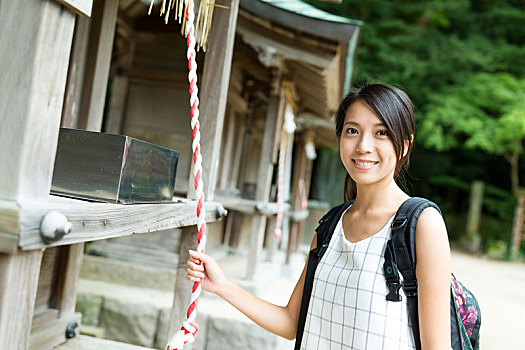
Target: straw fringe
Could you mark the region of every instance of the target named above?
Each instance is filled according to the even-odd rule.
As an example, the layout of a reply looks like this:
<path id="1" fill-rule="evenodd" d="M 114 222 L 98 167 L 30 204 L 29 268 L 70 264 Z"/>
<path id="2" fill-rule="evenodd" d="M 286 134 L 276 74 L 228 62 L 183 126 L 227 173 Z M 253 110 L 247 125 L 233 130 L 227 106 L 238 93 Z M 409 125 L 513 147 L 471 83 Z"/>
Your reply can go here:
<path id="1" fill-rule="evenodd" d="M 214 11 L 214 7 L 218 7 L 228 9 L 229 7 L 222 5 L 215 4 L 215 0 L 200 0 L 199 11 L 198 9 L 197 19 L 195 23 L 195 32 L 197 48 L 197 51 L 201 50 L 206 51 L 208 44 L 208 40 Z M 184 36 L 186 23 L 184 14 L 186 10 L 184 0 L 162 0 L 160 7 L 160 16 L 164 16 L 165 23 L 167 24 L 171 13 L 173 13 L 174 20 L 181 24 L 182 24 L 181 33 Z M 151 2 L 148 10 L 148 14 L 152 14 L 151 13 L 155 0 L 151 0 Z"/>

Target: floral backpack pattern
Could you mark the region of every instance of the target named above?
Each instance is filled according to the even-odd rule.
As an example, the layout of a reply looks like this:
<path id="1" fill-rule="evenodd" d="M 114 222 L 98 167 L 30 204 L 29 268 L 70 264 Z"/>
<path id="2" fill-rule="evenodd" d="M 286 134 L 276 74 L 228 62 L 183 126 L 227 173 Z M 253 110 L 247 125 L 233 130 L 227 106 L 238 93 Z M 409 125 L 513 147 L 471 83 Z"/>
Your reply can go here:
<path id="1" fill-rule="evenodd" d="M 460 282 L 453 275 L 451 282 L 451 289 L 454 302 L 456 318 L 461 341 L 461 345 L 460 349 L 467 350 L 480 350 L 479 342 L 481 319 L 479 304 L 473 294 Z"/>

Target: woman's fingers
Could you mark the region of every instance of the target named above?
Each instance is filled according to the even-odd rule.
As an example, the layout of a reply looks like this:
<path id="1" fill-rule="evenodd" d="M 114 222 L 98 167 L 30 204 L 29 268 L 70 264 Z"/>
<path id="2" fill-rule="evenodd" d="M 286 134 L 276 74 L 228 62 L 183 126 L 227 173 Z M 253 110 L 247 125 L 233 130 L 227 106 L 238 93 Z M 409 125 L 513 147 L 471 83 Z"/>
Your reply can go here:
<path id="1" fill-rule="evenodd" d="M 192 277 L 201 280 L 205 277 L 204 273 L 195 271 L 188 268 L 187 271 L 187 277 Z"/>
<path id="2" fill-rule="evenodd" d="M 188 260 L 187 263 L 188 268 L 195 271 L 204 271 L 204 267 L 197 261 Z"/>
<path id="3" fill-rule="evenodd" d="M 189 275 L 186 276 L 186 277 L 189 281 L 194 282 L 201 282 L 201 279 L 199 278 L 194 277 Z"/>

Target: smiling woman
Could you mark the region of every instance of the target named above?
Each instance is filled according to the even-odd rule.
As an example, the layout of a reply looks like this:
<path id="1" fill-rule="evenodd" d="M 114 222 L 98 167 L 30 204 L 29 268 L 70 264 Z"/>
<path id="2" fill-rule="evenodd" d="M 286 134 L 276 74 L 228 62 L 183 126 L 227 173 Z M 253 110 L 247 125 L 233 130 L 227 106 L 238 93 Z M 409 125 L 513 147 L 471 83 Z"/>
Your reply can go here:
<path id="1" fill-rule="evenodd" d="M 414 297 L 414 290 L 397 288 L 398 298 L 392 301 L 383 271 L 387 244 L 391 240 L 396 211 L 410 198 L 395 182 L 407 165 L 414 138 L 415 126 L 412 102 L 404 92 L 391 86 L 375 84 L 354 91 L 345 97 L 338 110 L 336 120 L 336 133 L 340 142 L 340 156 L 347 172 L 345 183 L 345 204 L 335 208 L 323 218 L 311 245 L 311 252 L 303 272 L 286 306 L 273 305 L 252 295 L 227 278 L 213 259 L 205 254 L 190 252 L 187 277 L 190 281 L 201 282 L 204 289 L 221 296 L 266 330 L 290 339 L 297 337 L 295 349 L 308 350 L 340 348 L 355 349 L 449 349 L 451 345 L 449 309 L 450 295 L 450 254 L 447 233 L 443 220 L 437 209 L 426 207 L 414 224 L 417 265 L 414 278 L 408 281 L 416 284 L 419 315 L 416 322 L 411 322 L 413 308 L 408 307 L 407 297 Z M 328 236 L 320 228 L 328 219 L 332 224 L 328 241 L 317 239 Z"/>
<path id="2" fill-rule="evenodd" d="M 336 134 L 340 141 L 341 156 L 348 173 L 345 180 L 345 201 L 356 196 L 357 187 L 343 156 L 343 151 L 347 149 L 346 142 L 348 133 L 353 134 L 358 134 L 361 143 L 358 149 L 355 149 L 356 153 L 362 152 L 362 146 L 369 147 L 367 143 L 362 144 L 362 141 L 368 142 L 367 136 L 362 134 L 366 130 L 359 130 L 359 122 L 364 123 L 361 127 L 374 126 L 366 131 L 373 132 L 375 140 L 383 140 L 382 145 L 393 149 L 395 158 L 393 178 L 402 180 L 403 172 L 408 166 L 409 155 L 412 149 L 415 130 L 414 111 L 413 104 L 405 92 L 394 87 L 380 84 L 373 84 L 352 92 L 347 95 L 340 104 L 336 117 Z"/>

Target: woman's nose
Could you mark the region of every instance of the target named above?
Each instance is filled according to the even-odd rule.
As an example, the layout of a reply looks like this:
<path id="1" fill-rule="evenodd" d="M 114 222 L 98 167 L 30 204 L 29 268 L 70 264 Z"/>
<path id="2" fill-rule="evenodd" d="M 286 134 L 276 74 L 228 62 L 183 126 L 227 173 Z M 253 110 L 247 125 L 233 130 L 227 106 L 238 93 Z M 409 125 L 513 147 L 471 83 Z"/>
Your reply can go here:
<path id="1" fill-rule="evenodd" d="M 359 139 L 357 144 L 356 147 L 356 152 L 361 153 L 370 153 L 373 149 L 373 142 L 372 138 L 366 135 L 362 135 Z"/>

